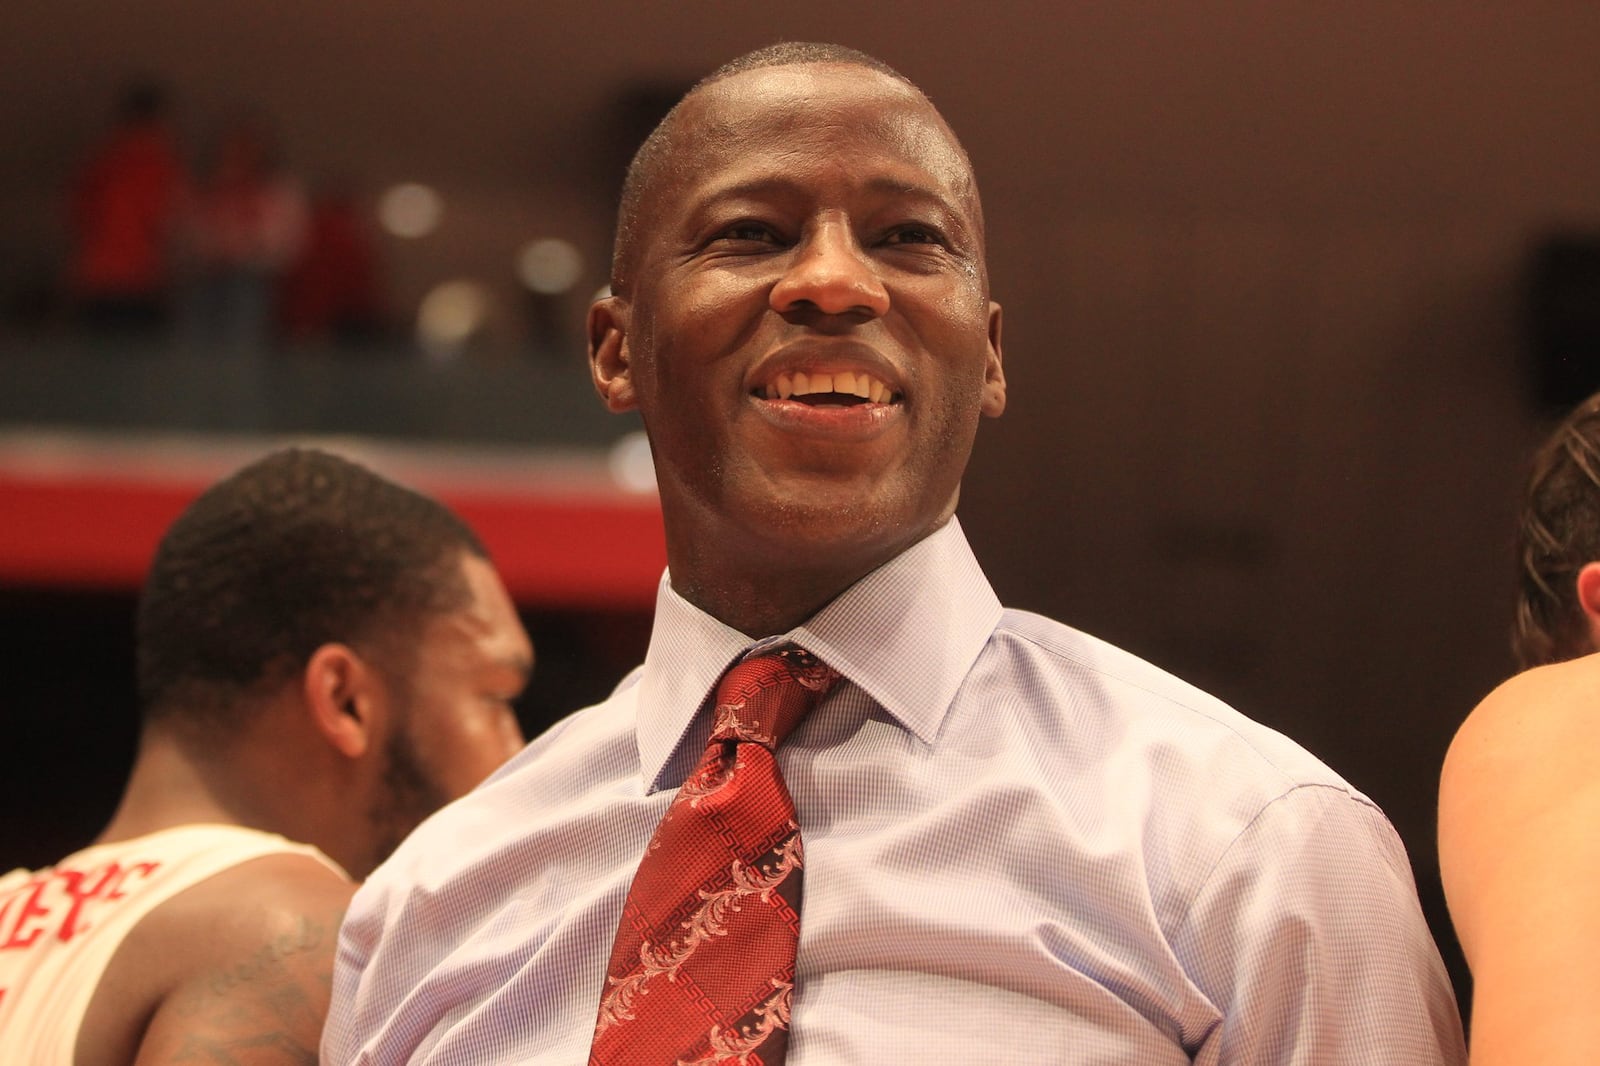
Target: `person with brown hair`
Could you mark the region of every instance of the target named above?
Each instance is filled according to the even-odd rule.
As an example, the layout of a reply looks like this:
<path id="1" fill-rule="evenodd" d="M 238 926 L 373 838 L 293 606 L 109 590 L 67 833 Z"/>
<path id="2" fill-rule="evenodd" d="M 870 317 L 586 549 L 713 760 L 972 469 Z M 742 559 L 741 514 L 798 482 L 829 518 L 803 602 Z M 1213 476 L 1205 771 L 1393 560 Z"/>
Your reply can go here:
<path id="1" fill-rule="evenodd" d="M 1473 979 L 1470 1044 L 1472 1066 L 1587 1064 L 1595 1058 L 1591 1023 L 1600 994 L 1600 787 L 1593 757 L 1600 751 L 1600 574 L 1600 400 L 1598 393 L 1571 412 L 1537 450 L 1524 494 L 1516 537 L 1520 576 L 1512 650 L 1523 672 L 1500 684 L 1473 709 L 1451 743 L 1440 778 L 1439 853 L 1446 900 Z"/>
<path id="2" fill-rule="evenodd" d="M 46 869 L 0 875 L 0 1062 L 44 1066 L 109 1066 L 133 1062 L 314 1062 L 326 1008 L 338 923 L 354 887 L 426 816 L 481 781 L 522 744 L 512 705 L 532 670 L 532 646 L 477 536 L 443 505 L 330 453 L 298 448 L 271 453 L 206 490 L 169 527 L 156 553 L 137 610 L 137 663 L 142 725 L 137 756 L 120 804 L 95 842 Z"/>

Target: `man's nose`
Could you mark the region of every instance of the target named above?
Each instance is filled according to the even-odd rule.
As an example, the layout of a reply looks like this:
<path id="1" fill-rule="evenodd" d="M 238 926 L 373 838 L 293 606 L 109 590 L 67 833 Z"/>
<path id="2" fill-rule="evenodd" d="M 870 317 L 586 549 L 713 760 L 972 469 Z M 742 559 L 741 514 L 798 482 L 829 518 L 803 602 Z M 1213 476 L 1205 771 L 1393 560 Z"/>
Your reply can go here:
<path id="1" fill-rule="evenodd" d="M 771 305 L 779 314 L 813 309 L 829 315 L 856 315 L 866 318 L 875 318 L 887 313 L 890 299 L 873 261 L 860 246 L 848 225 L 842 222 L 831 222 L 819 226 L 801 241 L 784 273 L 771 291 Z"/>

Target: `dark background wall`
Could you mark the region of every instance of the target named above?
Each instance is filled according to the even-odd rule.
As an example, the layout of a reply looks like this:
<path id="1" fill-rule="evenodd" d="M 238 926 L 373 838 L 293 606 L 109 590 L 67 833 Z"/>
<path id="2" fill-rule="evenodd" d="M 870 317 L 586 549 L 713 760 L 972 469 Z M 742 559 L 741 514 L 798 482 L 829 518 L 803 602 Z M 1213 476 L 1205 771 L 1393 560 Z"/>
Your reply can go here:
<path id="1" fill-rule="evenodd" d="M 922 84 L 967 142 L 986 195 L 995 296 L 1004 303 L 1011 409 L 981 433 L 960 513 L 1002 597 L 1126 644 L 1298 738 L 1375 798 L 1404 834 L 1436 933 L 1464 984 L 1436 881 L 1433 798 L 1439 764 L 1455 724 L 1509 670 L 1510 524 L 1524 459 L 1551 416 L 1533 402 L 1520 308 L 1529 249 L 1548 231 L 1600 227 L 1600 6 L 1581 0 L 1505 4 L 1354 0 L 1337 5 L 1178 2 L 1080 3 L 675 3 L 348 0 L 337 4 L 147 0 L 139 5 L 13 3 L 0 17 L 0 282 L 16 285 L 60 259 L 59 184 L 127 72 L 156 71 L 173 85 L 188 129 L 237 100 L 265 105 L 280 121 L 295 166 L 374 190 L 396 180 L 429 180 L 446 196 L 446 224 L 429 240 L 385 246 L 398 307 L 452 275 L 504 282 L 517 241 L 546 233 L 571 239 L 588 257 L 586 293 L 601 283 L 619 163 L 652 101 L 738 52 L 783 38 L 832 39 L 878 54 Z"/>

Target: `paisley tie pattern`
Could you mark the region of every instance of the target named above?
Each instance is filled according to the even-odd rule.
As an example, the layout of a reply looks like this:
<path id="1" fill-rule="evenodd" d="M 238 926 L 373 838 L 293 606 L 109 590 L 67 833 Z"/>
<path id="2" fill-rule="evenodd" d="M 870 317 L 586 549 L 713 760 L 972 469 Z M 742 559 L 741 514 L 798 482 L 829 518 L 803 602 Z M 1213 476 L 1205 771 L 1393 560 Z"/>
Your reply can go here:
<path id="1" fill-rule="evenodd" d="M 597 1066 L 775 1066 L 785 1060 L 799 926 L 804 852 L 794 805 L 773 755 L 778 744 L 839 679 L 837 673 L 791 643 L 733 666 L 718 684 L 712 737 L 701 762 L 684 782 L 653 837 L 631 885 L 614 942 L 589 1060 Z"/>

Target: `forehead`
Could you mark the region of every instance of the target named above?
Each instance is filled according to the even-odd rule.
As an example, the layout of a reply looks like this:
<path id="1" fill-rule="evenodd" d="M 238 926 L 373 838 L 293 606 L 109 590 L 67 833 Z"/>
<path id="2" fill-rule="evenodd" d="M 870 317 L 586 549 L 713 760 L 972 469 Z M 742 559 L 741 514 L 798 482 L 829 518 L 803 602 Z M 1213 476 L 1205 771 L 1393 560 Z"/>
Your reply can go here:
<path id="1" fill-rule="evenodd" d="M 774 174 L 800 184 L 845 172 L 868 178 L 896 178 L 943 196 L 970 215 L 977 215 L 976 190 L 966 157 L 940 115 L 919 91 L 896 79 L 865 67 L 843 64 L 804 64 L 755 69 L 707 85 L 684 102 L 676 119 L 666 177 L 654 206 L 668 218 L 685 209 L 685 195 L 714 193 L 718 187 Z M 868 163 L 888 173 L 863 174 Z"/>
<path id="2" fill-rule="evenodd" d="M 511 660 L 532 660 L 532 648 L 515 608 L 497 573 L 487 560 L 464 552 L 459 562 L 459 577 L 471 596 L 461 608 L 432 618 L 425 628 L 422 639 L 425 650 L 447 655 L 463 653 L 469 648 L 486 656 Z"/>

